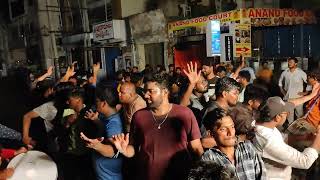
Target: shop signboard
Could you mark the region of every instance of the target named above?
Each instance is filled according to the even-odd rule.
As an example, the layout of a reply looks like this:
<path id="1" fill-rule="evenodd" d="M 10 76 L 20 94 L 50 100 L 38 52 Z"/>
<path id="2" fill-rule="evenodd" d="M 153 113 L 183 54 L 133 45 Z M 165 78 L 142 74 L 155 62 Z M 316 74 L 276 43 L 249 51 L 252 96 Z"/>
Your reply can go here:
<path id="1" fill-rule="evenodd" d="M 248 9 L 241 9 L 241 21 L 239 21 L 243 24 L 251 24 L 251 25 L 256 27 L 267 26 L 277 26 L 286 25 L 307 24 L 314 24 L 318 21 L 316 21 L 316 17 L 312 11 L 310 10 L 285 9 L 267 8 L 252 8 Z"/>
<path id="2" fill-rule="evenodd" d="M 93 40 L 96 41 L 100 41 L 114 38 L 113 27 L 113 22 L 111 21 L 107 22 L 106 22 L 99 24 L 93 25 Z"/>
<path id="3" fill-rule="evenodd" d="M 219 20 L 221 24 L 228 22 L 234 22 L 240 24 L 250 24 L 255 27 L 266 26 L 294 25 L 299 24 L 317 24 L 316 17 L 311 10 L 284 9 L 268 8 L 251 8 L 247 9 L 241 9 L 205 16 L 168 23 L 168 33 L 170 38 L 188 35 L 185 29 L 195 28 L 194 35 L 199 34 L 205 34 L 207 25 L 210 21 L 215 20 Z"/>
<path id="4" fill-rule="evenodd" d="M 244 57 L 251 57 L 251 25 L 249 24 L 236 24 L 235 27 L 234 35 L 235 43 L 235 57 L 240 57 L 241 54 Z"/>

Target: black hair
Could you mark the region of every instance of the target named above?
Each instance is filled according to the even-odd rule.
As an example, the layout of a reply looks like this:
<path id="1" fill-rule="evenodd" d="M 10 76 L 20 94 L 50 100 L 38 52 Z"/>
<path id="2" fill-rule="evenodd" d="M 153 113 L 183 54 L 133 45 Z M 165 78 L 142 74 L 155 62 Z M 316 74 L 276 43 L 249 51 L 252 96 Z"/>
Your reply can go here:
<path id="1" fill-rule="evenodd" d="M 231 78 L 227 77 L 222 77 L 224 78 L 220 78 L 217 82 L 215 88 L 215 93 L 217 97 L 222 96 L 223 91 L 229 92 L 234 89 L 238 90 L 240 93 L 241 88 L 240 84 L 235 80 Z"/>
<path id="2" fill-rule="evenodd" d="M 174 64 L 169 64 L 168 68 L 169 67 L 174 67 Z"/>
<path id="3" fill-rule="evenodd" d="M 289 56 L 288 61 L 290 60 L 294 60 L 296 64 L 297 62 L 298 64 L 298 59 L 295 57 L 290 57 Z"/>
<path id="4" fill-rule="evenodd" d="M 259 107 L 259 118 L 257 118 L 257 122 L 268 122 L 272 121 L 272 117 L 270 115 L 270 109 L 267 105 L 267 101 L 265 101 L 261 103 Z"/>
<path id="5" fill-rule="evenodd" d="M 119 103 L 119 99 L 118 94 L 116 90 L 116 89 L 111 86 L 103 86 L 105 87 L 99 86 L 96 90 L 96 98 L 100 100 L 101 101 L 106 101 L 110 107 L 115 108 L 118 103 Z"/>
<path id="6" fill-rule="evenodd" d="M 251 100 L 259 100 L 257 101 L 263 102 L 267 100 L 268 96 L 268 92 L 267 92 L 263 89 L 252 84 L 248 84 L 250 85 L 247 85 L 245 90 L 244 93 L 244 102 L 242 103 L 249 104 L 247 103 Z"/>
<path id="7" fill-rule="evenodd" d="M 214 60 L 209 58 L 206 59 L 202 61 L 202 65 L 213 67 L 215 64 Z"/>
<path id="8" fill-rule="evenodd" d="M 315 79 L 319 81 L 320 79 L 320 72 L 316 70 L 309 72 L 307 74 L 308 77 Z"/>
<path id="9" fill-rule="evenodd" d="M 46 80 L 40 81 L 36 84 L 36 89 L 34 89 L 42 95 L 49 89 L 51 88 L 55 88 L 54 87 L 55 84 L 53 80 L 49 79 L 44 79 Z"/>
<path id="10" fill-rule="evenodd" d="M 228 116 L 226 111 L 220 108 L 217 108 L 213 110 L 208 112 L 204 118 L 203 120 L 203 124 L 207 130 L 213 130 L 215 126 L 217 126 L 219 121 L 224 117 Z"/>
<path id="11" fill-rule="evenodd" d="M 84 95 L 85 93 L 83 88 L 77 88 L 72 91 L 70 91 L 67 95 L 68 98 L 73 97 L 81 98 L 83 100 L 84 99 Z"/>
<path id="12" fill-rule="evenodd" d="M 218 66 L 216 69 L 216 71 L 217 73 L 222 72 L 226 72 L 227 71 L 225 66 Z"/>
<path id="13" fill-rule="evenodd" d="M 176 70 L 180 69 L 181 71 L 181 67 L 176 67 Z"/>
<path id="14" fill-rule="evenodd" d="M 165 75 L 155 74 L 150 80 L 149 78 L 147 82 L 155 82 L 162 88 L 166 88 L 164 89 L 170 90 L 169 78 L 168 75 L 164 74 Z"/>
<path id="15" fill-rule="evenodd" d="M 250 82 L 251 76 L 249 72 L 250 71 L 243 70 L 245 71 L 240 71 L 238 75 L 238 76 L 243 78 L 246 79 L 247 82 Z"/>
<path id="16" fill-rule="evenodd" d="M 141 73 L 132 73 L 131 76 L 131 82 L 135 84 L 139 81 L 142 80 L 143 76 Z"/>

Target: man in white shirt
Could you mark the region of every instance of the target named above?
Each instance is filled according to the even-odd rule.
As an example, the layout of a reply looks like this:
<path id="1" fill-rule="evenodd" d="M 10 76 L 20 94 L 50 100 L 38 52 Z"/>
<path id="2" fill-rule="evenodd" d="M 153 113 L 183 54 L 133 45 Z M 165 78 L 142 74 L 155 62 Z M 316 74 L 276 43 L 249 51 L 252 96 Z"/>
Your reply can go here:
<path id="1" fill-rule="evenodd" d="M 298 93 L 303 92 L 304 90 L 304 83 L 307 83 L 307 76 L 305 72 L 299 68 L 297 67 L 298 61 L 296 58 L 289 58 L 288 61 L 288 69 L 284 70 L 281 75 L 279 81 L 279 86 L 281 91 L 284 96 L 284 100 L 301 97 Z M 297 118 L 299 118 L 303 116 L 303 105 L 295 107 L 295 114 Z"/>
<path id="2" fill-rule="evenodd" d="M 267 179 L 274 180 L 290 180 L 291 178 L 292 167 L 300 169 L 307 169 L 311 167 L 311 166 L 318 157 L 318 152 L 320 149 L 320 129 L 318 129 L 317 133 L 313 142 L 311 146 L 307 148 L 302 152 L 300 152 L 294 148 L 286 144 L 282 135 L 276 127 L 282 126 L 286 119 L 290 111 L 295 105 L 289 102 L 285 102 L 279 97 L 270 97 L 265 103 L 261 104 L 259 108 L 260 112 L 260 117 L 256 123 L 256 139 L 254 139 L 254 144 L 256 148 L 261 154 L 265 163 L 265 166 L 267 170 Z"/>

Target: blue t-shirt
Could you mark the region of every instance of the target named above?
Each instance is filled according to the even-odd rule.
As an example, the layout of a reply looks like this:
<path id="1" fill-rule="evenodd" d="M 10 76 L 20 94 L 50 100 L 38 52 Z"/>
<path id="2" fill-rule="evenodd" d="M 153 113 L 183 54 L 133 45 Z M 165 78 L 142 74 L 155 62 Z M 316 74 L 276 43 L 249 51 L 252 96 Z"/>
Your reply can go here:
<path id="1" fill-rule="evenodd" d="M 95 152 L 93 156 L 95 168 L 96 169 L 97 177 L 98 180 L 122 180 L 122 159 L 121 155 L 117 157 L 113 158 L 110 158 L 103 156 L 99 153 Z M 123 127 L 119 112 L 108 117 L 102 116 L 100 116 L 105 128 L 105 138 L 112 138 L 112 136 L 118 134 L 123 133 Z"/>

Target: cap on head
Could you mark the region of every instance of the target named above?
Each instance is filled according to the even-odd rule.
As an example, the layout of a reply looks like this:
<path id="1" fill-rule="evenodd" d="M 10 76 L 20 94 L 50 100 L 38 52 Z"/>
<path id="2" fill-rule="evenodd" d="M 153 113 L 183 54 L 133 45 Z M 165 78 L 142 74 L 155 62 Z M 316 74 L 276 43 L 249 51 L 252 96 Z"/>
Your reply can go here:
<path id="1" fill-rule="evenodd" d="M 265 122 L 269 122 L 276 116 L 282 113 L 283 112 L 287 112 L 292 113 L 294 109 L 294 104 L 289 102 L 284 102 L 280 97 L 276 96 L 275 97 L 271 97 L 266 100 L 263 104 L 261 104 L 259 108 L 260 112 L 260 116 L 259 121 Z"/>

